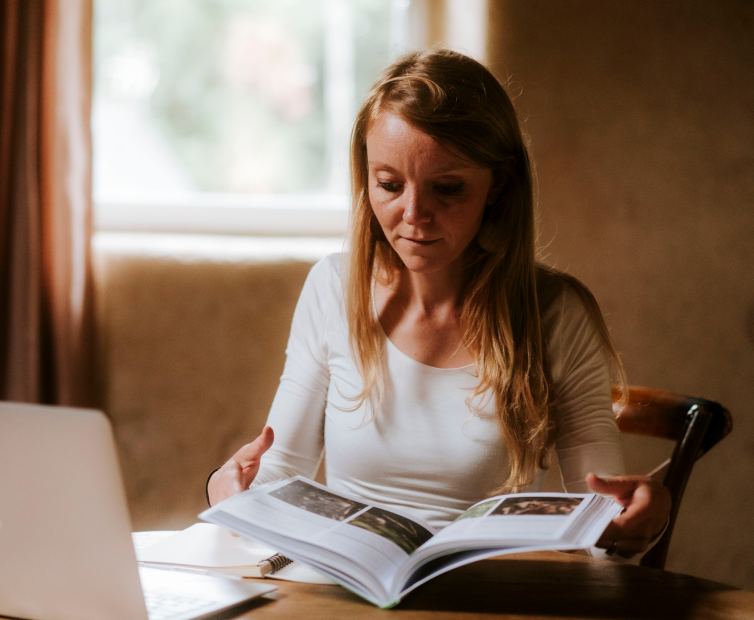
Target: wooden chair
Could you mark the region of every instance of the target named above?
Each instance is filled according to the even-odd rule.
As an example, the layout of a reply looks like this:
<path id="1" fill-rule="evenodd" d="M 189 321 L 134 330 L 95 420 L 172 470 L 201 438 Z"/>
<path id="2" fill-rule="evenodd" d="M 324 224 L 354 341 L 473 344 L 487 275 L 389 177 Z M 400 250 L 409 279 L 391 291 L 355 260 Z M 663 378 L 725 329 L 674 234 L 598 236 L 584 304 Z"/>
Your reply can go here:
<path id="1" fill-rule="evenodd" d="M 631 386 L 629 391 L 627 404 L 622 408 L 618 402 L 621 393 L 613 386 L 613 408 L 620 431 L 675 440 L 676 444 L 672 456 L 652 473 L 671 491 L 672 505 L 668 527 L 660 540 L 641 560 L 641 566 L 664 569 L 670 540 L 682 497 L 693 466 L 697 460 L 730 432 L 732 428 L 731 414 L 717 402 L 673 393 L 667 391 Z"/>

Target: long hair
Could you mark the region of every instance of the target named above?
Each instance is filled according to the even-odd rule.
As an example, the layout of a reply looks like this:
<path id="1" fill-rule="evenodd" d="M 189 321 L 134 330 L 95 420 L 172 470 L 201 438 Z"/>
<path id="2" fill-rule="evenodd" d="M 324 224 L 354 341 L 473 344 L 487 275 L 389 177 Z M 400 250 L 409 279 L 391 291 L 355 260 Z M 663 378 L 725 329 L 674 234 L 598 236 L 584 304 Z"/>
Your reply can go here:
<path id="1" fill-rule="evenodd" d="M 446 49 L 405 54 L 381 74 L 364 100 L 355 122 L 351 140 L 352 211 L 349 232 L 350 255 L 345 289 L 350 345 L 363 382 L 363 391 L 355 399 L 355 409 L 365 403 L 374 416 L 379 410 L 384 392 L 385 339 L 372 308 L 372 280 L 379 275 L 389 278 L 405 267 L 380 230 L 369 201 L 366 138 L 371 125 L 382 112 L 394 114 L 472 162 L 490 169 L 503 188 L 495 202 L 486 207 L 478 240 L 467 251 L 467 281 L 461 315 L 463 343 L 473 357 L 479 383 L 467 401 L 472 409 L 476 398 L 491 392 L 494 396 L 495 413 L 501 435 L 510 456 L 510 476 L 496 492 L 518 490 L 532 482 L 538 467 L 547 468 L 549 451 L 557 430 L 557 395 L 553 393 L 543 339 L 537 291 L 537 265 L 535 259 L 535 222 L 532 173 L 526 146 L 512 102 L 500 82 L 479 62 Z M 568 277 L 567 284 L 575 288 L 590 313 L 623 381 L 622 367 L 598 307 L 588 290 L 576 280 Z"/>

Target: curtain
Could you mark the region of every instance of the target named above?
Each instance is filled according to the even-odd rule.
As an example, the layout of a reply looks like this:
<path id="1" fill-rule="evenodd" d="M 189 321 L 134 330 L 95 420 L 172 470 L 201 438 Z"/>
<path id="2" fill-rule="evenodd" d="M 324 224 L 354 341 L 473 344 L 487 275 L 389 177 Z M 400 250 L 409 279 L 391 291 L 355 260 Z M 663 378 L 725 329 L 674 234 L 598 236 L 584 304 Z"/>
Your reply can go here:
<path id="1" fill-rule="evenodd" d="M 95 403 L 94 358 L 94 305 L 90 250 L 91 224 L 91 141 L 90 128 L 91 86 L 92 0 L 3 0 L 0 17 L 0 200 L 0 399 L 70 405 L 91 405 Z"/>

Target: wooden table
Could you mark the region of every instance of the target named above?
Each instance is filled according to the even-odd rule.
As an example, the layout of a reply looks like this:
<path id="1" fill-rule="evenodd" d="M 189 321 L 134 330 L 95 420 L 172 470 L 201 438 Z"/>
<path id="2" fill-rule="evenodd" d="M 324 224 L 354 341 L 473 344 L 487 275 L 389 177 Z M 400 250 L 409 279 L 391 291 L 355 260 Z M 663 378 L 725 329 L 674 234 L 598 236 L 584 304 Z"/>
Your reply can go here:
<path id="1" fill-rule="evenodd" d="M 673 573 L 555 552 L 539 552 L 506 556 L 474 563 L 442 575 L 417 589 L 392 610 L 380 610 L 341 587 L 294 583 L 277 581 L 278 591 L 245 607 L 241 617 L 251 619 L 283 619 L 330 620 L 342 618 L 373 618 L 403 620 L 483 619 L 491 617 L 536 619 L 540 618 L 597 619 L 713 619 L 754 618 L 754 593 L 706 580 Z"/>

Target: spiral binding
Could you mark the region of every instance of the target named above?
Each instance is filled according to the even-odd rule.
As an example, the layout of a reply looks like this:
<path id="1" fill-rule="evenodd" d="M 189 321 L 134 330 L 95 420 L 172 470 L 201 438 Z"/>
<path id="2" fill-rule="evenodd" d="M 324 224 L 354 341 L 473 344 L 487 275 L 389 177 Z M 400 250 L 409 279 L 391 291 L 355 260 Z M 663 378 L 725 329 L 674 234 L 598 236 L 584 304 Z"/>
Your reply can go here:
<path id="1" fill-rule="evenodd" d="M 263 570 L 263 574 L 269 574 L 274 573 L 280 570 L 294 561 L 279 554 L 275 554 L 275 555 L 263 561 L 260 566 L 264 566 L 269 565 L 269 570 Z"/>

